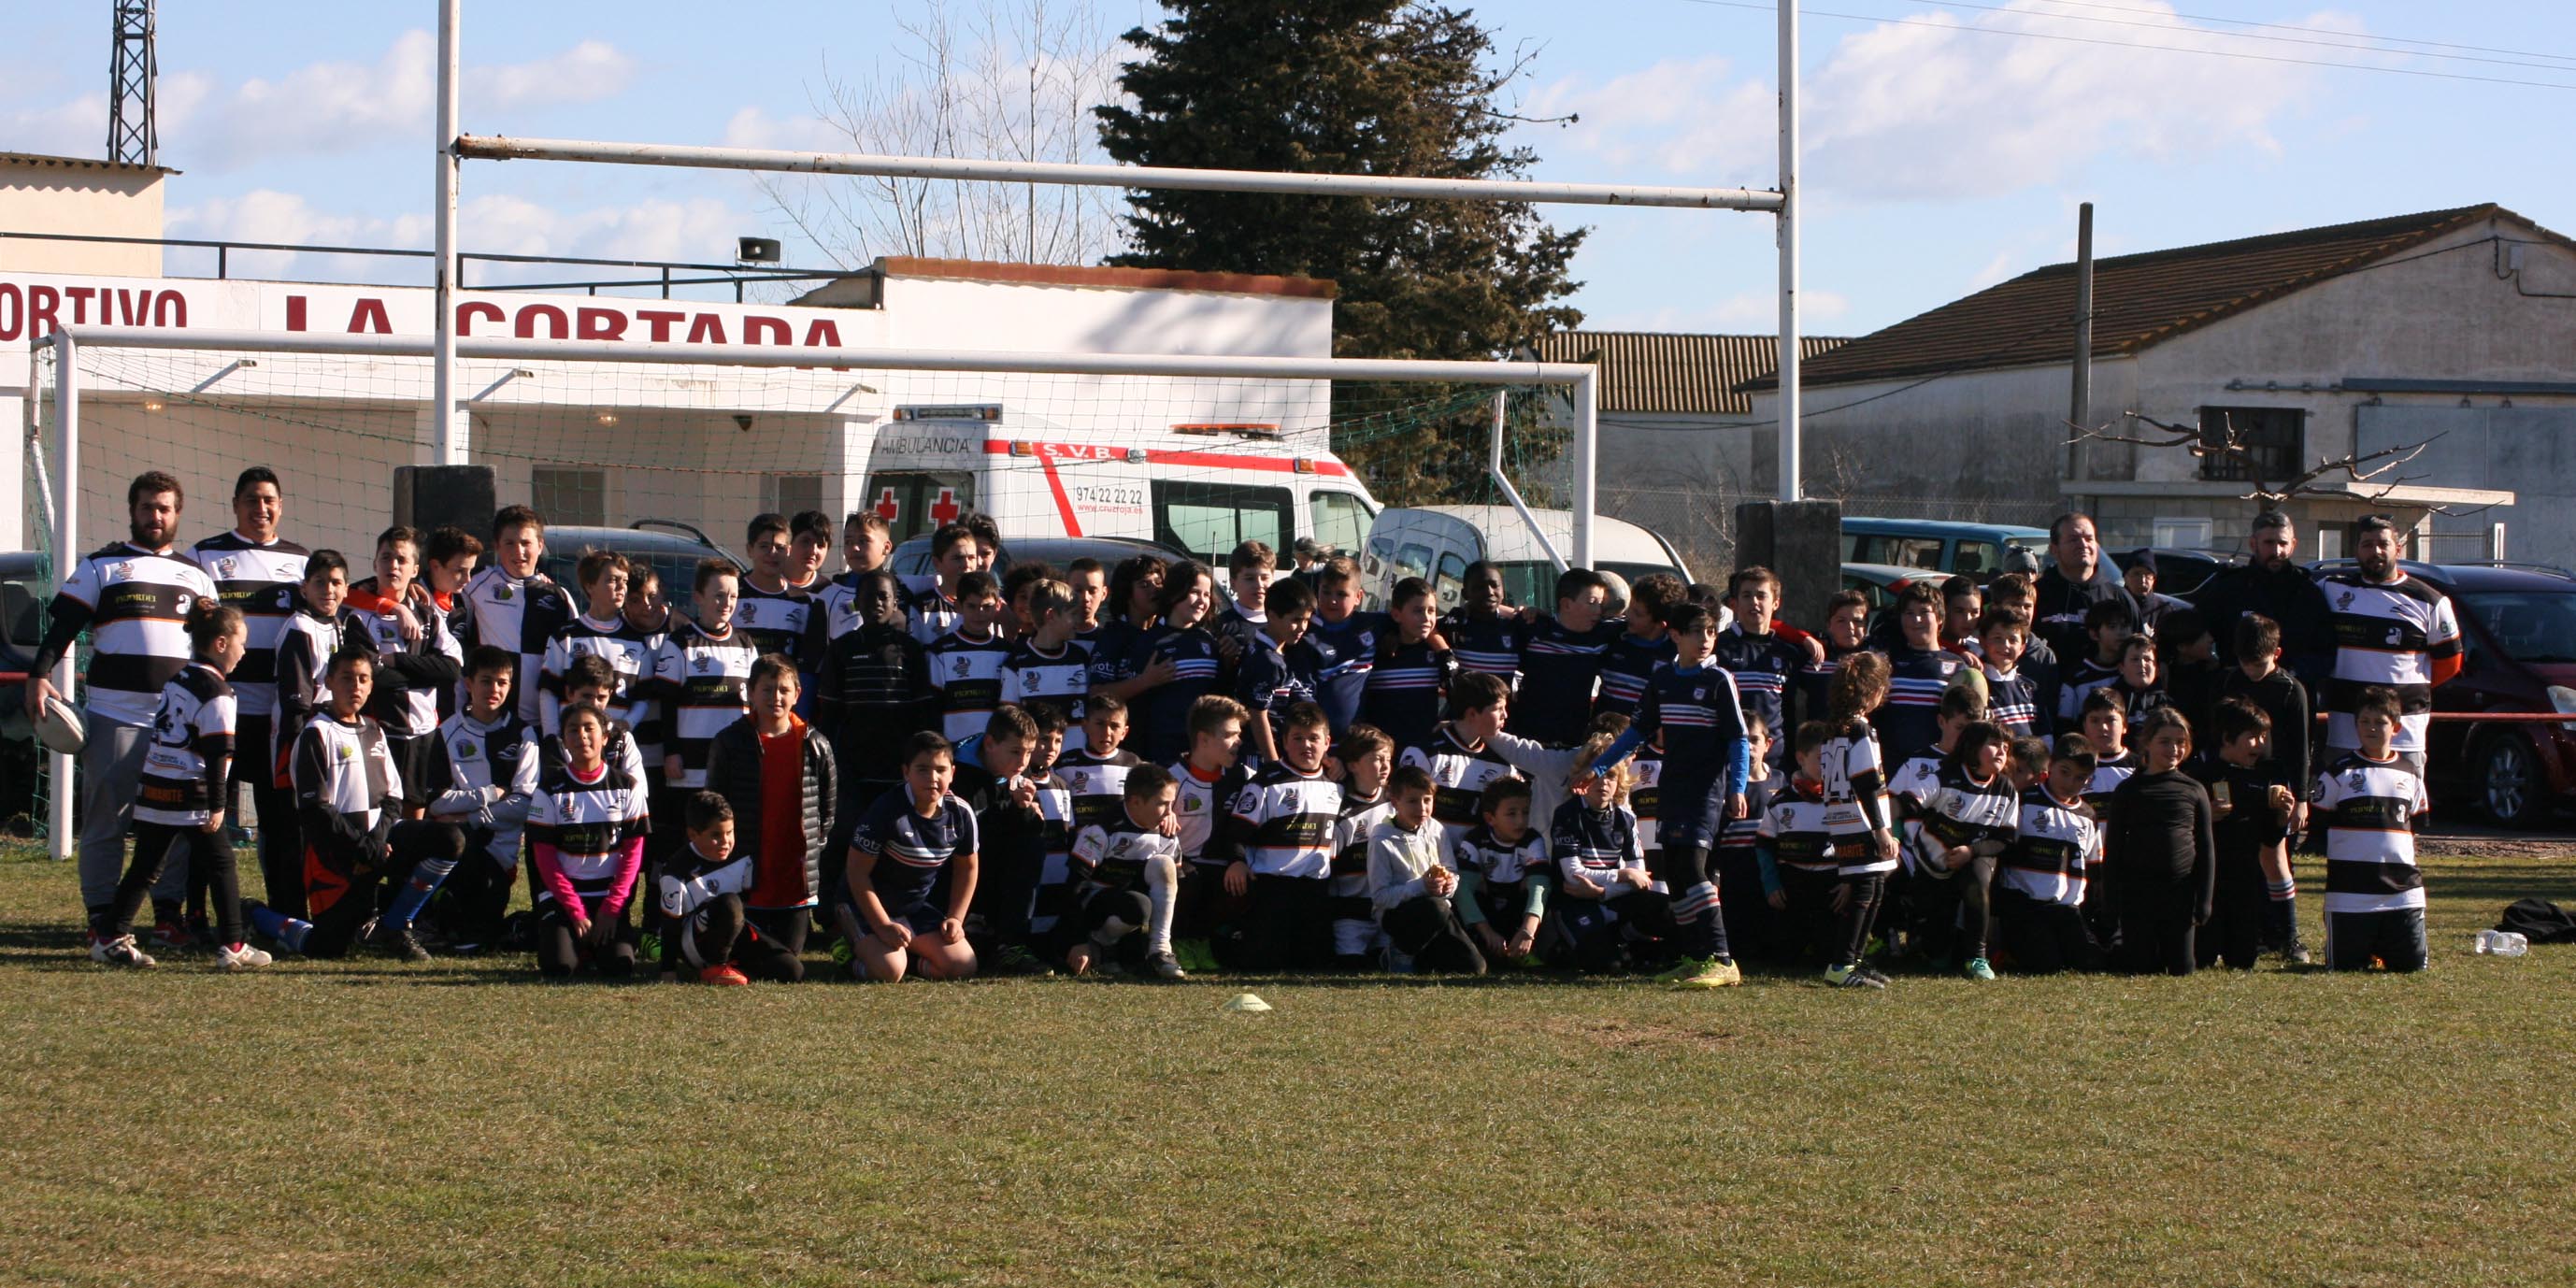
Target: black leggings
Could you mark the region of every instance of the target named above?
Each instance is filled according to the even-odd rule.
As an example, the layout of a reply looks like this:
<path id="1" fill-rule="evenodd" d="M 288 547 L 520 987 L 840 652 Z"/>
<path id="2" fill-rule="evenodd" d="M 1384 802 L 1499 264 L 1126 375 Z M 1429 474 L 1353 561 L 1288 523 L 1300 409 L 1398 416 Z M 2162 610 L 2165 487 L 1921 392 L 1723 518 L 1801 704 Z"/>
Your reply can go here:
<path id="1" fill-rule="evenodd" d="M 1913 884 L 1914 900 L 1928 954 L 1957 966 L 1988 956 L 1991 920 L 1991 888 L 1996 862 L 1993 856 L 1972 855 L 1964 866 L 1942 876 L 1918 869 Z"/>
<path id="2" fill-rule="evenodd" d="M 1331 946 L 1327 895 L 1329 883 L 1326 879 L 1255 873 L 1251 874 L 1244 923 L 1243 961 L 1236 969 L 1260 972 L 1315 969 L 1331 964 Z"/>
<path id="3" fill-rule="evenodd" d="M 244 941 L 244 922 L 234 853 L 226 831 L 207 832 L 195 827 L 138 822 L 133 825 L 131 858 L 119 884 L 104 933 L 112 937 L 131 934 L 135 919 L 167 865 L 175 860 L 187 865 L 193 879 L 205 882 L 214 899 L 214 914 L 219 941 L 226 946 Z"/>
<path id="4" fill-rule="evenodd" d="M 2073 969 L 2091 969 L 2098 965 L 2100 956 L 2078 907 L 2036 900 L 2009 888 L 1995 891 L 1994 902 L 2001 944 L 2016 974 L 2042 975 Z"/>
<path id="5" fill-rule="evenodd" d="M 638 934 L 626 913 L 632 909 L 621 909 L 606 942 L 594 948 L 582 942 L 575 934 L 573 920 L 550 898 L 540 911 L 536 947 L 537 966 L 550 978 L 569 978 L 586 959 L 592 962 L 600 975 L 607 978 L 628 978 L 635 973 Z M 585 909 L 595 922 L 605 899 L 584 899 Z"/>
<path id="6" fill-rule="evenodd" d="M 1847 966 L 1858 964 L 1866 947 L 1876 912 L 1886 890 L 1887 874 L 1882 871 L 1856 875 L 1847 874 L 1842 877 L 1842 885 L 1850 894 L 1842 915 L 1834 964 Z"/>
<path id="7" fill-rule="evenodd" d="M 1487 963 L 1447 898 L 1420 895 L 1382 913 L 1381 926 L 1396 949 L 1412 959 L 1417 971 L 1484 975 Z"/>
<path id="8" fill-rule="evenodd" d="M 777 982 L 800 982 L 804 976 L 803 959 L 782 939 L 765 934 L 750 923 L 738 894 L 723 894 L 703 906 L 670 937 L 676 945 L 685 939 L 683 962 L 700 970 L 729 961 L 751 978 Z M 800 931 L 807 919 L 797 918 Z"/>
<path id="9" fill-rule="evenodd" d="M 2136 974 L 2190 975 L 2196 966 L 2194 907 L 2196 892 L 2188 879 L 2152 881 L 2134 877 L 2113 886 L 2120 932 L 2118 961 L 2121 970 Z"/>

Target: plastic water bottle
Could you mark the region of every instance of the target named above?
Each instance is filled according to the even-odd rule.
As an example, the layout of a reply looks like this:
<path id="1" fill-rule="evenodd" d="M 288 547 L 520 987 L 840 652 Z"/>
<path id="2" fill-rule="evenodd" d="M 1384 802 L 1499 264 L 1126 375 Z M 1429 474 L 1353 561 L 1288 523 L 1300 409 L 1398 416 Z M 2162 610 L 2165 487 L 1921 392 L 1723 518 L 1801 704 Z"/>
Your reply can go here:
<path id="1" fill-rule="evenodd" d="M 2474 953 L 2481 955 L 2494 955 L 2508 957 L 2519 957 L 2528 953 L 2528 939 L 2519 933 L 2489 929 L 2479 932 L 2474 947 Z"/>

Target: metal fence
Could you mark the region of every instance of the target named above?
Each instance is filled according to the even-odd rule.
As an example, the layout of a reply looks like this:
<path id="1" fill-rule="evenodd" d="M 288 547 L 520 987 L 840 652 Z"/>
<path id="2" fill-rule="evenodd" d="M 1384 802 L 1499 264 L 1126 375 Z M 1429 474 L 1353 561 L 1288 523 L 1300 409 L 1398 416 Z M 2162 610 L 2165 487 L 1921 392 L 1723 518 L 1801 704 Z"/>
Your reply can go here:
<path id="1" fill-rule="evenodd" d="M 1600 512 L 1651 529 L 1671 540 L 1695 575 L 1705 580 L 1719 580 L 1734 567 L 1735 509 L 1742 502 L 1772 499 L 1769 493 L 1717 487 L 1671 487 L 1603 486 L 1596 495 Z M 1837 499 L 1847 516 L 1936 519 L 2045 527 L 2060 509 L 2061 501 L 2009 501 L 1947 497 L 1858 494 L 1817 499 Z"/>

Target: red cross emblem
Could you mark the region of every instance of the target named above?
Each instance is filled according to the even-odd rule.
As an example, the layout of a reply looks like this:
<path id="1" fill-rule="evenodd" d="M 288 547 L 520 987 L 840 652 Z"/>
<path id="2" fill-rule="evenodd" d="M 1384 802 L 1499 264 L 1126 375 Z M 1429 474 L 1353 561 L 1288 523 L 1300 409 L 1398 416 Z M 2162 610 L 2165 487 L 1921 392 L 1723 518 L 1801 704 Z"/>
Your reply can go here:
<path id="1" fill-rule="evenodd" d="M 944 525 L 953 521 L 961 514 L 962 510 L 955 498 L 954 488 L 941 488 L 930 513 L 935 523 Z"/>
<path id="2" fill-rule="evenodd" d="M 899 507 L 893 487 L 887 487 L 882 489 L 874 507 L 875 513 L 889 523 L 895 522 L 899 515 Z"/>

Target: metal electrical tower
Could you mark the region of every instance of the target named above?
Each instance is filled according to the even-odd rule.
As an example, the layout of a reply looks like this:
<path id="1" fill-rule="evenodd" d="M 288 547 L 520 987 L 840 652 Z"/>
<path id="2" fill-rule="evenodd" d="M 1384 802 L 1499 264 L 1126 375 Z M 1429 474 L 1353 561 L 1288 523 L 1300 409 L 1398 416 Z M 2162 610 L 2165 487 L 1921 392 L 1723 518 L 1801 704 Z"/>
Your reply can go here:
<path id="1" fill-rule="evenodd" d="M 109 160 L 142 165 L 157 165 L 157 131 L 154 108 L 157 59 L 154 46 L 156 0 L 112 0 L 114 26 L 112 46 L 110 116 L 107 154 Z"/>

